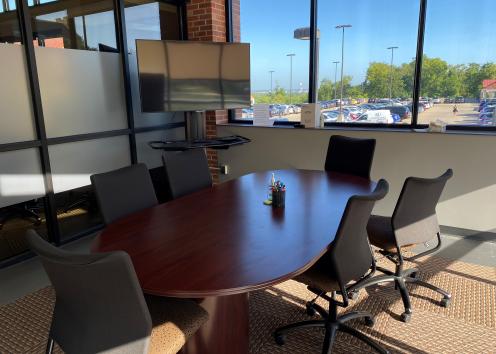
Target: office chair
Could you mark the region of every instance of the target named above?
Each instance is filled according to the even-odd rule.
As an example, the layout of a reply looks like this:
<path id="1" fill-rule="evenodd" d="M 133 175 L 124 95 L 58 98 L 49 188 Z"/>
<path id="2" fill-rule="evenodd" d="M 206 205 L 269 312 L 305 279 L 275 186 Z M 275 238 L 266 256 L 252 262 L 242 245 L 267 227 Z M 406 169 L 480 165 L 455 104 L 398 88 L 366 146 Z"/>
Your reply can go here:
<path id="1" fill-rule="evenodd" d="M 212 186 L 212 178 L 210 172 L 206 155 L 204 149 L 194 149 L 178 152 L 164 152 L 162 157 L 166 173 L 169 190 L 172 197 L 174 199 Z"/>
<path id="2" fill-rule="evenodd" d="M 370 173 L 373 160 L 376 142 L 375 139 L 364 139 L 354 138 L 336 135 L 330 137 L 325 164 L 325 170 L 349 174 L 359 176 L 365 178 L 370 179 Z"/>
<path id="3" fill-rule="evenodd" d="M 158 204 L 154 189 L 148 169 L 145 164 L 136 164 L 106 173 L 96 174 L 90 177 L 96 196 L 100 211 L 104 220 L 105 224 L 109 224 L 118 219 L 138 211 L 154 206 Z"/>
<path id="4" fill-rule="evenodd" d="M 338 331 L 345 332 L 366 343 L 380 353 L 388 352 L 367 336 L 346 324 L 349 320 L 363 318 L 367 326 L 373 326 L 374 320 L 371 313 L 360 311 L 351 312 L 340 316 L 336 315 L 338 306 L 347 307 L 349 303 L 348 293 L 361 285 L 365 281 L 371 278 L 375 271 L 376 265 L 367 235 L 366 226 L 376 201 L 382 199 L 388 192 L 388 183 L 384 180 L 380 180 L 372 193 L 368 195 L 355 195 L 349 199 L 334 240 L 326 254 L 320 259 L 309 270 L 293 279 L 307 285 L 308 290 L 329 302 L 328 312 L 312 300 L 306 304 L 308 314 L 313 315 L 316 311 L 322 316 L 323 320 L 312 320 L 291 324 L 277 329 L 273 334 L 277 344 L 283 345 L 285 341 L 285 334 L 297 328 L 320 327 L 325 328 L 325 335 L 322 353 L 330 353 Z M 338 292 L 343 297 L 341 302 L 337 297 Z"/>
<path id="5" fill-rule="evenodd" d="M 392 217 L 388 217 L 372 215 L 368 223 L 367 229 L 371 244 L 381 249 L 381 253 L 396 265 L 395 273 L 378 266 L 378 270 L 389 276 L 388 281 L 395 281 L 395 287 L 400 289 L 405 311 L 401 316 L 402 321 L 406 322 L 410 320 L 412 312 L 409 296 L 405 283 L 412 283 L 435 291 L 443 295 L 440 305 L 446 308 L 449 304 L 452 295 L 448 292 L 417 278 L 418 268 L 403 269 L 405 259 L 411 261 L 437 251 L 441 245 L 440 230 L 435 209 L 446 184 L 453 174 L 452 170 L 448 169 L 443 175 L 432 179 L 413 177 L 407 178 L 404 184 Z M 419 244 L 425 244 L 437 237 L 437 244 L 434 248 L 418 254 L 412 257 L 406 258 L 401 253 L 402 248 Z"/>
<path id="6" fill-rule="evenodd" d="M 55 306 L 47 344 L 46 353 L 52 353 L 55 342 L 67 353 L 89 354 L 102 352 L 109 353 L 176 353 L 208 318 L 208 314 L 192 301 L 153 297 L 146 303 L 130 258 L 125 252 L 117 252 L 94 254 L 75 254 L 57 248 L 45 241 L 33 230 L 27 230 L 26 240 L 33 251 L 38 254 L 55 290 L 56 296 Z"/>

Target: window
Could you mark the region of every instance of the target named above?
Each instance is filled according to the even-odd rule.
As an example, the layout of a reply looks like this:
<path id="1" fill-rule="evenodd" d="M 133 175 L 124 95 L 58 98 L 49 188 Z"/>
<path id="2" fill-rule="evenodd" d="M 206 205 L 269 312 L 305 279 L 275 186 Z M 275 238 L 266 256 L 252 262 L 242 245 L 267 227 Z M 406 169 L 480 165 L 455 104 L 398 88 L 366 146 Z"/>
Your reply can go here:
<path id="1" fill-rule="evenodd" d="M 240 0 L 241 24 L 241 42 L 251 43 L 251 79 L 252 105 L 263 104 L 269 105 L 270 121 L 297 122 L 301 120 L 301 104 L 308 102 L 309 58 L 309 43 L 298 29 L 309 29 L 310 0 L 275 0 L 271 1 L 255 0 Z M 252 120 L 254 112 L 253 107 L 248 109 L 243 109 L 241 119 Z"/>
<path id="2" fill-rule="evenodd" d="M 30 7 L 32 19 L 33 37 L 37 46 L 44 47 L 88 50 L 97 51 L 108 51 L 117 50 L 114 17 L 112 0 L 92 0 L 88 1 L 82 0 L 76 1 L 60 0 L 58 1 L 35 1 Z"/>
<path id="3" fill-rule="evenodd" d="M 361 123 L 410 124 L 412 118 L 411 111 L 418 22 L 419 2 L 408 0 L 356 0 L 352 2 L 343 0 L 319 1 L 318 25 L 319 29 L 318 43 L 319 47 L 318 99 L 321 105 L 322 117 L 325 123 Z"/>
<path id="4" fill-rule="evenodd" d="M 421 98 L 420 104 L 426 111 L 419 114 L 418 124 L 428 124 L 433 121 L 440 120 L 450 125 L 483 126 L 495 126 L 496 122 L 494 118 L 496 103 L 496 53 L 493 42 L 496 35 L 496 22 L 493 14 L 496 9 L 496 3 L 491 0 L 478 0 L 449 2 L 441 0 L 430 0 L 427 8 L 423 63 L 422 64 Z"/>

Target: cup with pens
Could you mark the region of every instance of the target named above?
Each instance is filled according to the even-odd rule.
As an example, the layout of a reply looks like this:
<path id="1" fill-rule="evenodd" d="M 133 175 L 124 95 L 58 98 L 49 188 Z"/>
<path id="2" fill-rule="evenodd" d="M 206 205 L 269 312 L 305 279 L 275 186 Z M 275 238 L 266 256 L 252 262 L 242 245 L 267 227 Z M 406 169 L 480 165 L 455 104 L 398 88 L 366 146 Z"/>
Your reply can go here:
<path id="1" fill-rule="evenodd" d="M 285 206 L 285 199 L 286 187 L 284 183 L 279 180 L 277 181 L 271 185 L 272 203 L 272 207 L 275 208 L 281 208 Z"/>

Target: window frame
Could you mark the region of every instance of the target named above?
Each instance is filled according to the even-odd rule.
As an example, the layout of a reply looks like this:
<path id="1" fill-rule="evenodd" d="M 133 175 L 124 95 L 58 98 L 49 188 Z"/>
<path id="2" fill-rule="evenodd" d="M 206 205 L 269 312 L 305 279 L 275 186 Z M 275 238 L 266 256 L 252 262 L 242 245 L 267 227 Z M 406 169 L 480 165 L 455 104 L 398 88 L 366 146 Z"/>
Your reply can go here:
<path id="1" fill-rule="evenodd" d="M 154 131 L 160 131 L 179 128 L 185 128 L 185 122 L 175 122 L 146 127 L 135 127 L 131 92 L 130 71 L 127 44 L 127 37 L 124 12 L 125 6 L 125 0 L 112 0 L 117 47 L 119 51 L 122 68 L 127 118 L 127 128 L 90 133 L 71 135 L 53 138 L 48 138 L 46 133 L 44 115 L 34 47 L 31 20 L 30 7 L 27 0 L 16 0 L 16 10 L 26 62 L 26 70 L 29 82 L 29 90 L 32 105 L 36 139 L 27 141 L 0 144 L 0 153 L 33 148 L 38 149 L 46 193 L 43 197 L 45 202 L 46 227 L 49 237 L 49 241 L 58 246 L 65 244 L 92 233 L 104 227 L 101 225 L 89 228 L 67 238 L 62 238 L 57 217 L 55 196 L 53 185 L 48 147 L 54 145 L 82 141 L 88 141 L 119 136 L 128 136 L 130 147 L 130 158 L 132 165 L 137 163 L 137 157 L 136 134 Z M 186 15 L 186 0 L 158 0 L 157 1 L 178 6 L 180 33 L 182 40 L 187 40 Z M 27 259 L 33 256 L 33 252 L 27 251 L 16 256 L 0 261 L 0 269 Z"/>
<path id="2" fill-rule="evenodd" d="M 350 122 L 344 123 L 331 122 L 325 123 L 323 128 L 357 128 L 361 127 L 369 129 L 391 130 L 416 129 L 427 129 L 428 124 L 418 124 L 418 106 L 420 99 L 420 94 L 422 74 L 422 64 L 424 52 L 425 28 L 427 13 L 428 0 L 419 0 L 420 4 L 419 10 L 418 29 L 416 48 L 414 79 L 414 86 L 412 94 L 412 118 L 410 124 L 388 124 L 366 123 L 354 123 Z M 308 102 L 313 103 L 317 102 L 317 93 L 318 75 L 316 45 L 316 29 L 318 28 L 317 17 L 318 0 L 310 0 L 310 16 L 309 20 L 310 26 L 309 79 L 309 93 Z M 496 132 L 496 126 L 485 126 L 455 124 L 446 126 L 446 131 L 469 132 Z M 225 0 L 226 6 L 226 22 L 226 37 L 227 41 L 232 41 L 233 24 L 232 21 L 232 0 Z M 247 125 L 252 125 L 254 120 L 248 119 L 235 119 L 234 110 L 228 110 L 229 123 Z M 286 122 L 275 122 L 273 126 L 293 126 L 298 125 L 298 122 Z"/>

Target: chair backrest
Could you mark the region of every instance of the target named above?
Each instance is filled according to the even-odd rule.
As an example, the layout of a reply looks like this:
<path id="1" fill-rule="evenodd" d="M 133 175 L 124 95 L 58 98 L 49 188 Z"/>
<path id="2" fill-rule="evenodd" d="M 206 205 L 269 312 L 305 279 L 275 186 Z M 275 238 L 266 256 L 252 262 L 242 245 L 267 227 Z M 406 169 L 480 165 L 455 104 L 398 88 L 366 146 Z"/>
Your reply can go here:
<path id="1" fill-rule="evenodd" d="M 169 190 L 173 199 L 195 192 L 202 189 L 207 188 L 212 186 L 212 178 L 210 172 L 206 155 L 204 149 L 193 149 L 179 152 L 164 152 L 163 157 L 163 161 L 168 183 Z"/>
<path id="2" fill-rule="evenodd" d="M 393 214 L 391 221 L 397 243 L 399 247 L 407 245 L 423 243 L 433 239 L 440 231 L 436 211 L 436 207 L 442 193 L 447 182 L 453 175 L 453 171 L 449 168 L 445 173 L 436 178 L 430 178 L 408 177 L 405 181 Z"/>
<path id="3" fill-rule="evenodd" d="M 335 277 L 342 288 L 350 281 L 356 281 L 363 277 L 372 267 L 374 260 L 372 251 L 368 240 L 367 225 L 374 206 L 376 201 L 384 198 L 388 191 L 389 186 L 386 180 L 381 179 L 373 192 L 367 195 L 357 195 L 353 196 L 349 199 L 334 240 L 328 253 L 331 268 Z"/>
<path id="4" fill-rule="evenodd" d="M 151 317 L 130 258 L 125 252 L 118 252 L 95 254 L 75 254 L 56 248 L 44 240 L 33 230 L 27 230 L 26 240 L 31 249 L 40 256 L 43 265 L 55 290 L 56 300 L 50 332 L 50 337 L 61 346 L 64 352 L 85 354 L 101 352 L 110 353 L 146 353 L 152 328 Z"/>
<path id="5" fill-rule="evenodd" d="M 106 225 L 118 219 L 133 213 L 153 206 L 158 204 L 157 199 L 150 175 L 146 165 L 142 164 L 136 164 L 116 170 L 104 173 L 92 175 L 91 180 L 97 199 L 102 216 Z"/>
<path id="6" fill-rule="evenodd" d="M 355 175 L 369 179 L 373 160 L 376 142 L 375 139 L 364 139 L 354 138 L 336 135 L 330 137 L 325 164 L 325 170 Z"/>

